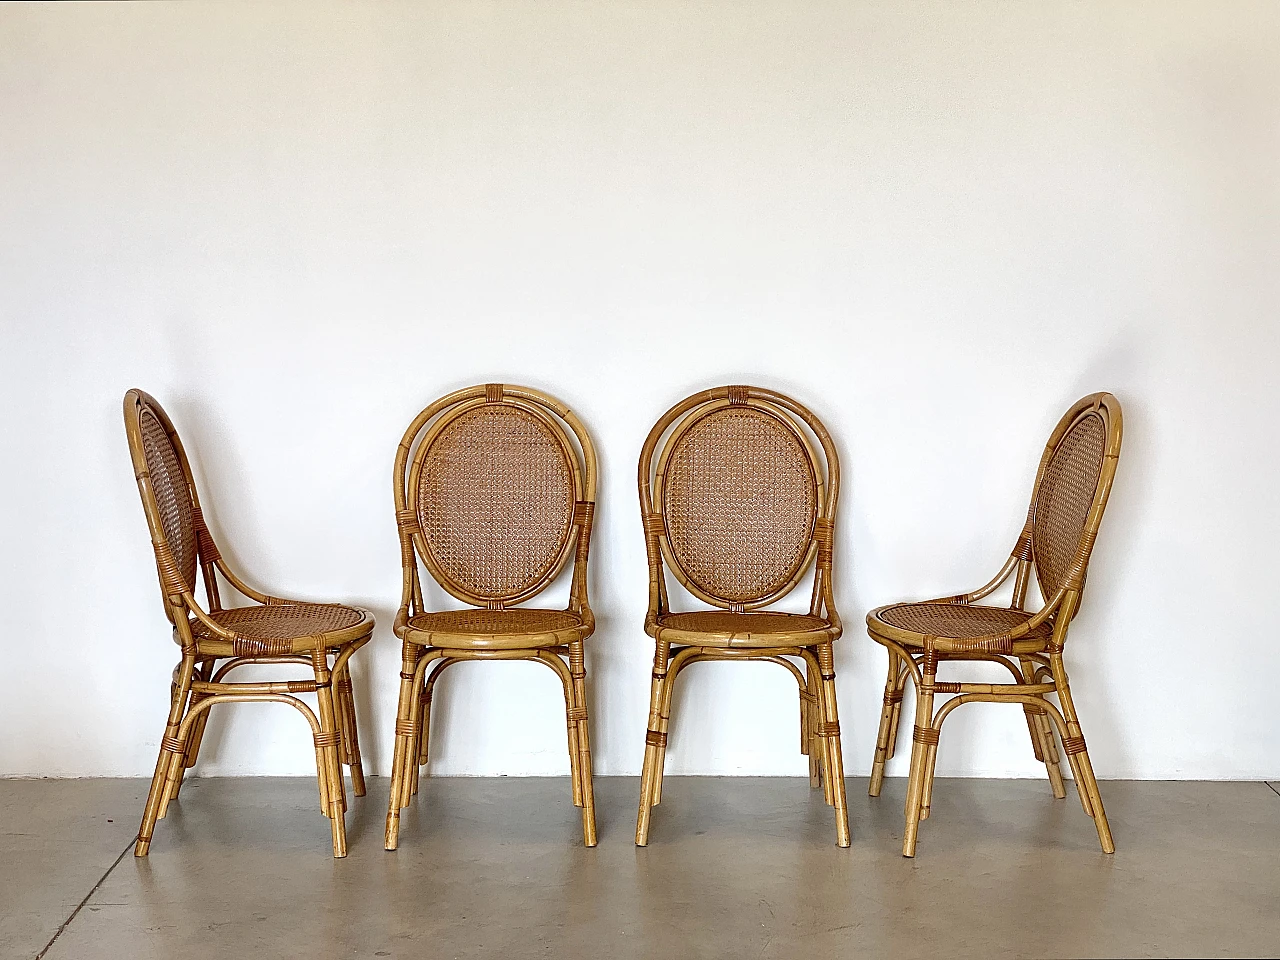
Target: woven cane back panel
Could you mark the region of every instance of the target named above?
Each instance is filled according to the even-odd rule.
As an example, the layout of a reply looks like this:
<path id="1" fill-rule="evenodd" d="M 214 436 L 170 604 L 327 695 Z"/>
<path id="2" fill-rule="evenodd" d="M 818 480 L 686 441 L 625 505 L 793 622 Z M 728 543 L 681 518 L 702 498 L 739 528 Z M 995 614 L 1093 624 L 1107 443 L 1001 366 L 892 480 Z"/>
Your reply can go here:
<path id="1" fill-rule="evenodd" d="M 188 589 L 194 590 L 197 564 L 197 544 L 193 520 L 193 505 L 187 480 L 177 451 L 164 426 L 150 410 L 144 408 L 139 415 L 144 452 L 151 484 L 164 535 L 177 563 L 178 571 Z"/>
<path id="2" fill-rule="evenodd" d="M 418 518 L 425 542 L 440 573 L 467 594 L 483 599 L 504 600 L 526 594 L 554 572 L 571 533 L 575 491 L 574 476 L 565 446 L 549 424 L 517 406 L 501 403 L 470 408 L 449 421 L 419 454 L 421 464 L 416 494 Z"/>
<path id="3" fill-rule="evenodd" d="M 1076 422 L 1061 439 L 1045 469 L 1037 496 L 1033 520 L 1032 541 L 1036 570 L 1042 593 L 1047 601 L 1061 588 L 1080 547 L 1088 513 L 1096 495 L 1106 447 L 1106 426 L 1101 416 L 1090 412 Z"/>
<path id="4" fill-rule="evenodd" d="M 667 537 L 672 556 L 690 582 L 708 596 L 727 603 L 752 602 L 772 596 L 794 577 L 807 555 L 817 513 L 817 481 L 807 448 L 788 426 L 773 415 L 749 406 L 739 405 L 716 409 L 676 436 L 667 461 L 662 491 L 662 505 Z"/>

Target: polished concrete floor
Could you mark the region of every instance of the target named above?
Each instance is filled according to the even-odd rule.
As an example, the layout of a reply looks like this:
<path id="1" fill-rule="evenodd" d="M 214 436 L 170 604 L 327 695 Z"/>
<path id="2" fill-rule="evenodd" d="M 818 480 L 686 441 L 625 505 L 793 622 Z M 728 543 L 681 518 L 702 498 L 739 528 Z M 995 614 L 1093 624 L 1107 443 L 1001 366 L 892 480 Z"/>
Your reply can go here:
<path id="1" fill-rule="evenodd" d="M 1119 852 L 1105 857 L 1074 795 L 1057 803 L 1039 781 L 940 780 L 915 860 L 900 857 L 904 781 L 889 781 L 879 801 L 865 796 L 865 780 L 849 780 L 852 849 L 837 849 L 830 811 L 802 780 L 669 778 L 646 849 L 633 847 L 636 779 L 596 779 L 601 846 L 585 850 L 566 779 L 444 779 L 429 781 L 403 820 L 400 850 L 387 854 L 381 844 L 387 781 L 376 779 L 348 815 L 351 855 L 334 862 L 312 779 L 192 779 L 157 831 L 149 860 L 134 860 L 130 849 L 147 782 L 134 780 L 0 781 L 0 956 L 7 958 L 364 958 L 693 958 L 1249 956 L 1280 954 L 1280 793 L 1266 783 L 1106 782 L 1102 787 Z"/>

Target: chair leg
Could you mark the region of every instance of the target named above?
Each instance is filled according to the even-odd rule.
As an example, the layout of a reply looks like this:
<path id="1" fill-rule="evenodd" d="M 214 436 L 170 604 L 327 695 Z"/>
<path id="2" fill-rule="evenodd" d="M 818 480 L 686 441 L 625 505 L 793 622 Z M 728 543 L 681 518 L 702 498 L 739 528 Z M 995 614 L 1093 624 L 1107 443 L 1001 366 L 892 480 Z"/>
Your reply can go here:
<path id="1" fill-rule="evenodd" d="M 880 795 L 884 778 L 885 765 L 892 752 L 891 733 L 896 733 L 896 715 L 901 703 L 902 695 L 897 685 L 899 670 L 897 653 L 891 649 L 887 651 L 889 661 L 882 709 L 868 791 L 869 796 L 876 797 Z"/>
<path id="2" fill-rule="evenodd" d="M 1044 763 L 1054 797 L 1062 800 L 1066 795 L 1054 734 L 1049 720 L 1044 711 L 1031 704 L 1024 704 L 1024 712 L 1031 738 L 1033 749 L 1036 759 Z M 1021 667 L 1024 681 L 1029 684 L 1035 682 L 1036 662 L 1027 658 L 1021 658 Z"/>
<path id="3" fill-rule="evenodd" d="M 572 796 L 574 807 L 584 808 L 584 798 L 582 780 L 581 754 L 579 740 L 579 717 L 577 691 L 572 676 L 565 689 L 567 741 L 570 763 Z"/>
<path id="4" fill-rule="evenodd" d="M 661 804 L 665 775 L 665 758 L 669 736 L 670 721 L 674 688 L 676 677 L 668 669 L 663 689 L 660 713 L 660 735 L 656 754 L 654 776 L 651 794 L 653 807 Z"/>
<path id="5" fill-rule="evenodd" d="M 1046 714 L 1041 712 L 1035 720 L 1040 727 L 1046 768 L 1050 781 L 1053 794 L 1056 799 L 1064 799 L 1067 794 L 1060 764 L 1060 757 L 1053 727 Z"/>
<path id="6" fill-rule="evenodd" d="M 402 652 L 401 680 L 395 729 L 395 741 L 384 843 L 385 850 L 393 850 L 397 848 L 403 789 L 410 765 L 418 758 L 413 749 L 415 743 L 414 702 L 418 695 L 415 685 L 416 670 L 422 651 L 405 641 Z"/>
<path id="7" fill-rule="evenodd" d="M 921 804 L 919 817 L 920 821 L 926 820 L 930 817 L 931 802 L 937 753 L 937 743 L 930 743 L 927 748 L 924 763 L 924 778 L 921 799 Z"/>
<path id="8" fill-rule="evenodd" d="M 1114 843 L 1104 809 L 1097 781 L 1087 751 L 1085 742 L 1071 696 L 1066 672 L 1060 654 L 1052 654 L 1050 659 L 1058 696 L 1067 726 L 1067 735 L 1063 737 L 1063 747 L 1075 777 L 1077 788 L 1085 813 L 1093 818 L 1103 852 L 1109 854 L 1114 853 Z"/>
<path id="9" fill-rule="evenodd" d="M 317 649 L 311 654 L 317 689 L 318 711 L 321 733 L 316 738 L 316 745 L 322 753 L 324 762 L 324 775 L 328 791 L 328 804 L 332 835 L 334 858 L 341 858 L 347 855 L 345 828 L 345 787 L 339 749 L 341 738 L 340 728 L 335 705 L 332 674 L 329 668 L 327 650 Z"/>
<path id="10" fill-rule="evenodd" d="M 420 703 L 419 709 L 418 748 L 416 762 L 417 768 L 425 767 L 429 760 L 430 722 L 434 689 L 440 678 L 441 671 L 460 661 L 456 658 L 444 657 L 431 671 L 424 683 L 419 697 Z M 411 795 L 417 795 L 419 782 L 419 769 L 415 769 L 413 773 Z"/>
<path id="11" fill-rule="evenodd" d="M 910 675 L 910 670 L 905 664 L 897 680 L 892 711 L 892 719 L 889 734 L 887 759 L 892 759 L 896 754 L 896 744 L 898 740 L 899 723 L 902 709 L 902 703 L 905 685 Z"/>
<path id="12" fill-rule="evenodd" d="M 826 642 L 818 646 L 817 654 L 821 677 L 821 700 L 823 719 L 819 734 L 826 742 L 826 775 L 824 779 L 831 787 L 832 802 L 835 812 L 838 847 L 850 847 L 850 838 L 836 693 L 834 659 L 832 645 Z"/>
<path id="13" fill-rule="evenodd" d="M 916 719 L 913 737 L 910 773 L 905 810 L 905 821 L 903 845 L 903 856 L 914 857 L 924 796 L 928 748 L 936 735 L 932 728 L 934 688 L 937 669 L 937 657 L 932 649 L 927 649 L 924 659 L 921 683 L 916 692 Z"/>
<path id="14" fill-rule="evenodd" d="M 179 772 L 178 786 L 174 793 L 175 800 L 180 794 L 181 788 L 185 781 L 185 772 L 194 766 L 198 756 L 209 715 L 209 710 L 200 712 L 195 721 L 185 746 L 183 767 Z M 209 659 L 198 664 L 193 678 L 207 681 L 211 679 L 216 661 Z M 192 693 L 190 705 L 192 709 L 204 697 Z"/>
<path id="15" fill-rule="evenodd" d="M 646 744 L 642 774 L 635 841 L 637 846 L 645 846 L 648 842 L 656 768 L 660 761 L 659 744 L 666 739 L 662 731 L 661 710 L 670 653 L 670 643 L 657 641 L 651 683 L 651 704 L 646 737 Z"/>
<path id="16" fill-rule="evenodd" d="M 136 857 L 145 857 L 148 853 L 156 822 L 163 814 L 167 789 L 168 771 L 175 756 L 182 757 L 185 753 L 183 746 L 176 738 L 185 712 L 191 682 L 195 668 L 194 655 L 184 655 L 180 664 L 178 681 L 171 688 L 171 704 L 152 782 L 149 791 L 134 851 Z"/>
<path id="17" fill-rule="evenodd" d="M 807 739 L 808 746 L 807 753 L 809 761 L 809 782 L 812 790 L 823 786 L 824 774 L 823 765 L 825 757 L 825 742 L 817 733 L 821 715 L 821 689 L 817 671 L 806 657 L 806 695 L 805 728 L 802 732 Z"/>
<path id="18" fill-rule="evenodd" d="M 584 842 L 586 847 L 597 846 L 597 837 L 589 731 L 584 645 L 579 642 L 570 645 L 570 666 L 576 726 L 575 747 L 577 755 L 570 764 L 577 769 L 581 793 Z"/>
<path id="19" fill-rule="evenodd" d="M 348 663 L 344 663 L 336 678 L 336 687 L 343 753 L 343 761 L 350 767 L 353 793 L 357 796 L 365 796 L 366 788 L 360 752 L 353 686 Z"/>

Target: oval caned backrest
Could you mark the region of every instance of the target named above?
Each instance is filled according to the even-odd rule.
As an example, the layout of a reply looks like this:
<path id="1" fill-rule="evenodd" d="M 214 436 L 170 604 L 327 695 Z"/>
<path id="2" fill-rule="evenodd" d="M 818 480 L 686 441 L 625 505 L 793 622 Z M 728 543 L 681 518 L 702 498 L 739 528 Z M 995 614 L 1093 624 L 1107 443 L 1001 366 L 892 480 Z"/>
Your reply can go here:
<path id="1" fill-rule="evenodd" d="M 535 596 L 554 580 L 572 551 L 574 526 L 583 520 L 580 504 L 594 496 L 594 456 L 589 454 L 591 494 L 574 438 L 588 450 L 591 441 L 571 422 L 565 427 L 567 409 L 540 392 L 515 386 L 493 384 L 466 389 L 436 402 L 416 420 L 401 447 L 406 451 L 421 433 L 406 479 L 399 457 L 397 487 L 402 517 L 411 517 L 416 551 L 436 581 L 454 597 L 479 606 L 507 606 Z"/>
<path id="2" fill-rule="evenodd" d="M 1102 393 L 1083 398 L 1062 418 L 1049 442 L 1041 464 L 1029 516 L 1032 556 L 1042 596 L 1048 603 L 1065 587 L 1082 588 L 1088 561 L 1107 500 L 1119 454 L 1122 435 L 1122 421 L 1119 403 L 1113 395 Z"/>
<path id="3" fill-rule="evenodd" d="M 766 605 L 793 589 L 817 551 L 821 539 L 828 545 L 823 558 L 829 564 L 830 520 L 834 507 L 835 486 L 829 481 L 836 459 L 827 434 L 818 419 L 790 398 L 764 389 L 734 386 L 707 391 L 674 406 L 655 427 L 641 457 L 641 507 L 661 520 L 662 554 L 682 584 L 701 600 L 728 609 L 750 609 Z M 804 430 L 806 425 L 818 439 L 824 453 L 821 458 Z M 657 439 L 673 427 L 653 465 Z M 652 478 L 652 503 L 647 503 Z"/>
<path id="4" fill-rule="evenodd" d="M 135 474 L 150 529 L 163 591 L 169 596 L 183 590 L 194 593 L 199 559 L 199 542 L 196 524 L 199 509 L 189 465 L 172 423 L 160 405 L 148 394 L 135 389 L 127 392 L 124 402 L 124 417 Z"/>

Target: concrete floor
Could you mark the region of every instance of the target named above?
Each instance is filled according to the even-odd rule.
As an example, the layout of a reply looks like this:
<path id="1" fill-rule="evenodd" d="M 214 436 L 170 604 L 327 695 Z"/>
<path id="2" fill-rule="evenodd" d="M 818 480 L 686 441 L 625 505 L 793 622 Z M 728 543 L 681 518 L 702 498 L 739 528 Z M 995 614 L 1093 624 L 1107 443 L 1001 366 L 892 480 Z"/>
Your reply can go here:
<path id="1" fill-rule="evenodd" d="M 1280 794 L 1265 783 L 1106 782 L 1102 786 L 1119 852 L 1107 858 L 1074 796 L 1056 803 L 1039 781 L 939 780 L 915 861 L 899 856 L 905 781 L 888 781 L 879 801 L 865 796 L 865 780 L 849 780 L 852 850 L 836 849 L 830 811 L 803 780 L 668 778 L 648 849 L 633 847 L 636 779 L 596 779 L 601 846 L 585 850 L 566 779 L 441 779 L 428 782 L 403 822 L 399 852 L 385 853 L 381 844 L 387 780 L 376 780 L 348 816 L 351 855 L 334 862 L 312 779 L 192 779 L 157 831 L 149 860 L 136 861 L 129 850 L 147 785 L 144 780 L 0 781 L 0 957 L 94 958 L 383 957 L 724 958 L 1209 956 L 1280 955 Z"/>

